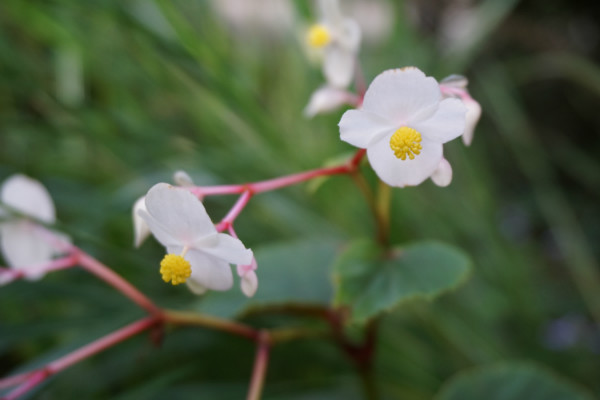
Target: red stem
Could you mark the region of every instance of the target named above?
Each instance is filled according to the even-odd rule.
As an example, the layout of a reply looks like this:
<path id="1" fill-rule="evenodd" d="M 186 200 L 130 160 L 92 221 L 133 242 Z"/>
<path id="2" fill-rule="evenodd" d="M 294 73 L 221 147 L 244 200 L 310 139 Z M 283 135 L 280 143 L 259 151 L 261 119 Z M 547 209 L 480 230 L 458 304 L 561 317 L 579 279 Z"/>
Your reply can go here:
<path id="1" fill-rule="evenodd" d="M 79 263 L 82 267 L 99 278 L 105 281 L 148 312 L 152 314 L 160 314 L 160 310 L 151 300 L 118 274 L 86 253 L 79 250 L 77 254 Z"/>
<path id="2" fill-rule="evenodd" d="M 258 344 L 252 375 L 250 382 L 250 386 L 247 397 L 247 400 L 258 400 L 260 399 L 266 375 L 268 365 L 270 348 L 271 346 L 269 334 L 267 331 L 260 331 L 258 338 Z"/>
<path id="3" fill-rule="evenodd" d="M 263 181 L 238 185 L 224 185 L 200 187 L 191 187 L 187 189 L 194 194 L 201 197 L 212 195 L 241 194 L 246 192 L 250 192 L 249 196 L 259 193 L 278 189 L 322 176 L 341 174 L 348 174 L 354 172 L 357 168 L 366 151 L 365 149 L 359 149 L 349 162 L 335 167 L 321 168 Z"/>
<path id="4" fill-rule="evenodd" d="M 39 384 L 49 377 L 65 369 L 78 362 L 117 344 L 126 339 L 149 328 L 162 321 L 161 316 L 155 315 L 137 321 L 105 336 L 66 355 L 48 364 L 44 367 L 35 371 L 28 373 L 28 377 L 26 381 L 6 396 L 3 400 L 13 400 L 19 397 Z M 8 379 L 14 382 L 17 378 L 20 380 L 21 375 L 16 376 Z"/>

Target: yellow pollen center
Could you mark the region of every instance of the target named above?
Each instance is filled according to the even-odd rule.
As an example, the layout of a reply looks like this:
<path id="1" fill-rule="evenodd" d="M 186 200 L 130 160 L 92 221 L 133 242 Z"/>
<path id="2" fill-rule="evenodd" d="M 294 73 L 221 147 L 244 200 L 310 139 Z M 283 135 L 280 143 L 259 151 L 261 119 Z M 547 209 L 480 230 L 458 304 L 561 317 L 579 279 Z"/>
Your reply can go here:
<path id="1" fill-rule="evenodd" d="M 163 281 L 172 283 L 172 285 L 177 285 L 185 282 L 187 278 L 189 278 L 191 274 L 191 264 L 180 255 L 171 254 L 167 254 L 160 263 L 160 271 Z"/>
<path id="2" fill-rule="evenodd" d="M 308 33 L 308 41 L 309 45 L 316 48 L 320 48 L 326 46 L 331 40 L 331 36 L 328 29 L 324 26 L 319 24 L 315 24 L 309 28 Z"/>
<path id="3" fill-rule="evenodd" d="M 414 159 L 416 155 L 419 155 L 422 148 L 421 144 L 422 138 L 420 133 L 414 129 L 404 126 L 395 131 L 390 140 L 390 147 L 393 151 L 396 157 L 404 161 L 408 156 L 410 160 Z"/>

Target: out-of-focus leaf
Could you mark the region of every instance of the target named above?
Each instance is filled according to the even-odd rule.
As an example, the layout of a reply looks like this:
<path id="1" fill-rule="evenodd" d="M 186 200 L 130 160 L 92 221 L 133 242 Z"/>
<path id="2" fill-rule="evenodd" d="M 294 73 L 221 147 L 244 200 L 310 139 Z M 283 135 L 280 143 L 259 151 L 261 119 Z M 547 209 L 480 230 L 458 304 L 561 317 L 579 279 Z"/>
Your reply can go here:
<path id="1" fill-rule="evenodd" d="M 362 240 L 354 243 L 344 252 L 335 265 L 336 305 L 347 306 L 352 310 L 352 318 L 357 322 L 363 322 L 384 311 L 393 309 L 401 303 L 416 298 L 432 299 L 456 287 L 466 279 L 471 263 L 469 259 L 462 251 L 445 244 L 434 242 L 421 242 L 408 245 L 385 253 L 376 243 L 366 240 Z"/>
<path id="2" fill-rule="evenodd" d="M 460 373 L 449 380 L 439 393 L 435 400 L 460 400 L 471 399 L 504 400 L 590 400 L 594 398 L 584 389 L 555 374 L 540 367 L 523 363 L 514 362 L 482 367 Z"/>
<path id="3" fill-rule="evenodd" d="M 203 312 L 224 317 L 232 316 L 247 308 L 270 304 L 277 304 L 297 302 L 323 304 L 330 304 L 332 297 L 331 271 L 330 267 L 334 262 L 339 244 L 334 240 L 330 239 L 312 240 L 267 245 L 256 250 L 255 254 L 258 264 L 257 274 L 259 278 L 259 286 L 254 298 L 246 299 L 238 288 L 234 288 L 226 292 L 211 292 L 204 296 L 197 304 L 196 310 Z"/>

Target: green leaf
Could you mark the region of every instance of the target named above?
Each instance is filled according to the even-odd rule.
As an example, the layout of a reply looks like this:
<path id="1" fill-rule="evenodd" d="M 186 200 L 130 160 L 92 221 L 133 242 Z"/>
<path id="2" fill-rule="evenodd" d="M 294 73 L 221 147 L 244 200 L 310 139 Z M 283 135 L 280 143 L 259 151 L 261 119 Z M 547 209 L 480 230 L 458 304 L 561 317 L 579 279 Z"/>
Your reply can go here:
<path id="1" fill-rule="evenodd" d="M 268 245 L 259 248 L 254 252 L 258 265 L 257 273 L 259 280 L 259 286 L 254 298 L 248 299 L 242 294 L 238 286 L 226 292 L 210 292 L 200 300 L 195 308 L 198 311 L 223 317 L 232 317 L 246 309 L 271 304 L 278 304 L 298 302 L 329 305 L 333 296 L 331 278 L 331 266 L 335 259 L 339 246 L 339 242 L 330 239 L 314 240 L 316 239 Z"/>
<path id="2" fill-rule="evenodd" d="M 352 312 L 352 319 L 357 322 L 364 322 L 382 312 L 393 308 L 406 301 L 419 298 L 432 299 L 456 287 L 466 280 L 471 264 L 469 258 L 461 251 L 448 245 L 436 242 L 421 242 L 394 249 L 386 253 L 377 244 L 367 240 L 361 240 L 353 244 L 339 258 L 334 269 L 334 279 L 337 291 L 335 301 L 336 305 L 348 306 Z"/>
<path id="3" fill-rule="evenodd" d="M 530 364 L 518 362 L 511 362 L 502 364 L 482 367 L 460 373 L 446 383 L 435 399 L 440 400 L 454 400 L 475 399 L 498 400 L 589 400 L 593 398 L 586 390 L 544 368 Z"/>

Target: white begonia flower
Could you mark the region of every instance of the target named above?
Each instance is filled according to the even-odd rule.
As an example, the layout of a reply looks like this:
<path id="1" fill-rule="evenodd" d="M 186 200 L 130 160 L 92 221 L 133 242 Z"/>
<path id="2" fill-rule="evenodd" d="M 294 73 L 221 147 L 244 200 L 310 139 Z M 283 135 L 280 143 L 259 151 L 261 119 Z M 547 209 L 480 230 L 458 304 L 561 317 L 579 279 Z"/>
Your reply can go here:
<path id="1" fill-rule="evenodd" d="M 335 110 L 343 105 L 356 103 L 358 100 L 355 95 L 345 90 L 327 86 L 322 86 L 313 93 L 304 111 L 304 115 L 308 118 L 311 118 L 318 114 L 330 112 Z"/>
<path id="2" fill-rule="evenodd" d="M 444 187 L 448 186 L 452 180 L 452 169 L 450 163 L 443 157 L 437 168 L 430 177 L 431 179 L 437 186 Z"/>
<path id="3" fill-rule="evenodd" d="M 0 222 L 0 248 L 7 264 L 13 269 L 23 271 L 25 278 L 34 280 L 43 277 L 46 272 L 44 268 L 35 268 L 48 262 L 56 255 L 63 253 L 65 249 L 58 246 L 56 242 L 62 242 L 69 240 L 61 235 L 50 232 L 24 216 L 30 216 L 44 223 L 51 224 L 55 222 L 55 210 L 53 202 L 46 188 L 39 182 L 23 175 L 18 174 L 12 176 L 5 181 L 0 189 L 0 200 L 7 206 L 23 214 L 23 217 L 10 217 L 10 210 L 0 209 L 0 216 L 7 221 Z M 56 236 L 56 240 L 51 239 L 52 235 Z"/>
<path id="4" fill-rule="evenodd" d="M 186 190 L 163 183 L 159 183 L 152 187 L 145 197 L 146 210 L 139 210 L 139 214 L 146 222 L 152 233 L 159 242 L 166 247 L 168 253 L 161 262 L 160 272 L 164 281 L 177 285 L 185 282 L 194 293 L 201 294 L 207 290 L 228 290 L 234 284 L 230 264 L 250 264 L 253 258 L 252 251 L 246 248 L 240 240 L 229 235 L 217 232 L 202 203 L 192 194 Z"/>
<path id="5" fill-rule="evenodd" d="M 468 84 L 468 80 L 466 77 L 459 75 L 451 75 L 440 82 L 440 87 L 445 98 L 450 97 L 456 97 L 461 99 L 467 110 L 465 129 L 462 138 L 464 145 L 469 146 L 473 141 L 474 131 L 481 116 L 482 109 L 479 103 L 471 97 L 467 89 Z"/>
<path id="6" fill-rule="evenodd" d="M 341 139 L 360 148 L 366 148 L 369 161 L 379 178 L 389 185 L 400 187 L 418 185 L 433 174 L 440 164 L 443 156 L 443 143 L 462 135 L 465 127 L 465 107 L 459 99 L 451 98 L 443 99 L 438 83 L 415 67 L 385 71 L 374 79 L 365 94 L 362 109 L 345 111 L 339 124 Z"/>
<path id="7" fill-rule="evenodd" d="M 338 88 L 344 88 L 348 86 L 352 80 L 356 62 L 356 57 L 360 45 L 361 35 L 360 29 L 358 25 L 354 20 L 344 17 L 341 13 L 338 0 L 319 0 L 319 4 L 321 19 L 319 23 L 310 27 L 308 31 L 308 42 L 311 47 L 316 48 L 322 48 L 324 53 L 323 72 L 329 85 Z"/>

